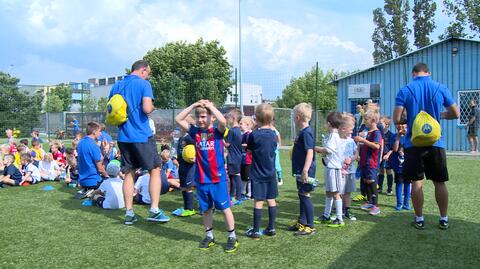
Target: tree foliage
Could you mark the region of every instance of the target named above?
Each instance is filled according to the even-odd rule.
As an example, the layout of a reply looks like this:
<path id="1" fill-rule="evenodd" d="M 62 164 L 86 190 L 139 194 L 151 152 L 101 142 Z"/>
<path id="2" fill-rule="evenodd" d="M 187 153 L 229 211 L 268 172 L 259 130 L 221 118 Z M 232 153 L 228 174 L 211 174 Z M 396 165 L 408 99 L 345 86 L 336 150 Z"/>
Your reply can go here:
<path id="1" fill-rule="evenodd" d="M 29 133 L 35 125 L 36 126 L 39 122 L 39 115 L 41 111 L 41 106 L 43 99 L 41 94 L 37 93 L 31 95 L 20 91 L 17 86 L 19 79 L 13 77 L 6 73 L 0 72 L 0 128 L 13 128 L 20 129 L 22 133 Z"/>
<path id="2" fill-rule="evenodd" d="M 226 50 L 216 41 L 204 42 L 202 38 L 193 43 L 188 43 L 183 41 L 168 43 L 161 47 L 148 51 L 144 57 L 149 63 L 152 70 L 150 78 L 154 92 L 155 100 L 155 106 L 159 108 L 170 108 L 173 106 L 180 107 L 192 104 L 200 99 L 207 99 L 211 100 L 218 105 L 222 105 L 233 84 L 231 77 L 232 71 L 232 67 L 228 62 L 226 58 Z"/>
<path id="3" fill-rule="evenodd" d="M 395 58 L 408 53 L 409 49 L 409 42 L 408 37 L 411 31 L 407 26 L 409 15 L 410 8 L 408 0 L 385 0 L 384 10 L 390 17 L 390 21 L 388 22 L 388 26 L 391 38 L 390 41 L 392 45 L 392 50 Z"/>
<path id="4" fill-rule="evenodd" d="M 63 104 L 63 107 L 61 111 L 69 111 L 71 107 L 72 101 L 72 90 L 70 86 L 68 85 L 62 84 L 54 88 L 49 91 L 49 95 L 55 95 L 59 97 Z"/>
<path id="5" fill-rule="evenodd" d="M 97 111 L 100 112 L 104 112 L 106 108 L 108 102 L 108 98 L 106 97 L 100 97 L 102 98 L 98 99 L 97 104 Z"/>
<path id="6" fill-rule="evenodd" d="M 414 44 L 417 48 L 421 48 L 430 45 L 432 41 L 429 36 L 433 31 L 436 27 L 434 19 L 435 14 L 437 6 L 435 1 L 429 0 L 414 0 L 413 15 L 414 24 L 413 28 L 414 36 Z"/>
<path id="7" fill-rule="evenodd" d="M 384 14 L 383 10 L 380 8 L 378 8 L 373 11 L 373 20 L 375 27 L 372 37 L 372 40 L 374 44 L 374 50 L 373 55 L 374 63 L 377 64 L 392 59 L 393 57 L 390 41 L 391 39 L 389 30 Z"/>
<path id="8" fill-rule="evenodd" d="M 62 99 L 57 95 L 55 93 L 51 93 L 51 92 L 47 94 L 47 96 L 44 107 L 45 112 L 60 112 L 64 111 L 64 103 Z"/>
<path id="9" fill-rule="evenodd" d="M 303 76 L 296 78 L 292 78 L 290 82 L 282 92 L 282 97 L 277 100 L 277 107 L 293 108 L 297 104 L 303 102 L 311 103 L 313 107 L 315 100 L 315 91 L 316 71 L 313 67 L 312 70 L 306 72 Z M 318 80 L 319 87 L 318 87 L 317 110 L 329 111 L 336 108 L 336 90 L 334 86 L 329 83 L 334 79 L 334 73 L 330 70 L 325 73 L 319 69 Z"/>
<path id="10" fill-rule="evenodd" d="M 466 37 L 468 36 L 472 38 L 476 36 L 480 35 L 480 1 L 476 0 L 475 1 L 467 0 L 443 0 L 444 8 L 443 12 L 454 19 L 445 30 L 443 34 L 438 37 L 441 39 L 445 39 L 449 37 Z M 466 25 L 470 29 L 470 34 L 467 33 Z"/>
<path id="11" fill-rule="evenodd" d="M 83 112 L 96 112 L 97 110 L 97 101 L 93 96 L 89 95 L 85 95 L 83 101 Z M 80 105 L 82 105 L 81 103 Z"/>

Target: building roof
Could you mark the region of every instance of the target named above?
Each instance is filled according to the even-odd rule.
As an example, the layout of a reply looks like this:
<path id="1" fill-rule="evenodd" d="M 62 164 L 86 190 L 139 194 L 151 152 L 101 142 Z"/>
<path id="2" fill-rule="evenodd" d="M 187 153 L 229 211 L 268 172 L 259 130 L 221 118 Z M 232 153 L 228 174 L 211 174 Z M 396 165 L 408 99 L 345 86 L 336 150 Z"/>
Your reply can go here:
<path id="1" fill-rule="evenodd" d="M 436 46 L 443 43 L 448 42 L 455 40 L 459 40 L 471 42 L 475 42 L 480 43 L 480 40 L 476 40 L 463 38 L 455 37 L 452 37 L 448 38 L 432 44 L 419 49 L 400 56 L 384 62 L 372 66 L 363 70 L 361 70 L 334 80 L 330 83 L 334 83 L 339 81 L 350 77 L 378 67 L 389 63 L 395 61 L 399 60 L 405 57 L 407 57 L 418 52 L 434 46 Z"/>

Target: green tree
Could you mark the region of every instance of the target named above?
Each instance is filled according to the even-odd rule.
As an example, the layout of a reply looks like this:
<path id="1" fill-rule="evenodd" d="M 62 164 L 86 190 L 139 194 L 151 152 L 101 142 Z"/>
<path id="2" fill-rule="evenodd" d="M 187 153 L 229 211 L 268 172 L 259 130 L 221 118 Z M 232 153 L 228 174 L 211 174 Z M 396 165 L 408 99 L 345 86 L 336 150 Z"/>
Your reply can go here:
<path id="1" fill-rule="evenodd" d="M 108 102 L 108 98 L 106 97 L 100 97 L 102 98 L 98 99 L 97 106 L 97 111 L 100 112 L 104 112 L 106 108 Z"/>
<path id="2" fill-rule="evenodd" d="M 36 94 L 30 95 L 24 92 L 19 91 L 17 85 L 20 80 L 5 73 L 0 72 L 0 125 L 4 128 L 15 128 L 20 129 L 23 134 L 28 133 L 40 122 L 39 117 L 41 110 L 42 98 L 42 94 Z"/>
<path id="3" fill-rule="evenodd" d="M 60 112 L 64 111 L 64 105 L 63 101 L 59 96 L 52 92 L 48 93 L 47 95 L 44 109 L 46 113 L 47 112 Z"/>
<path id="4" fill-rule="evenodd" d="M 312 70 L 306 72 L 303 76 L 296 78 L 292 78 L 290 82 L 282 92 L 282 97 L 276 100 L 278 107 L 292 108 L 297 104 L 303 102 L 311 103 L 313 105 L 315 101 L 315 91 L 316 71 L 313 67 Z M 325 73 L 319 69 L 318 79 L 319 89 L 318 87 L 317 110 L 329 111 L 336 108 L 336 90 L 334 86 L 329 83 L 335 78 L 333 71 L 329 71 Z"/>
<path id="5" fill-rule="evenodd" d="M 421 48 L 430 45 L 432 41 L 429 36 L 433 31 L 436 27 L 434 19 L 435 14 L 437 6 L 435 2 L 431 0 L 414 0 L 413 15 L 414 24 L 413 28 L 414 36 L 414 44 L 417 48 Z"/>
<path id="6" fill-rule="evenodd" d="M 374 60 L 374 64 L 378 64 L 384 62 L 393 58 L 392 50 L 390 42 L 391 39 L 389 30 L 384 14 L 383 10 L 380 8 L 378 8 L 373 11 L 373 20 L 375 27 L 374 31 L 372 35 L 372 40 L 374 44 L 374 51 L 372 54 Z"/>
<path id="7" fill-rule="evenodd" d="M 443 34 L 438 37 L 441 39 L 445 39 L 449 37 L 467 37 L 468 35 L 472 38 L 480 34 L 480 1 L 476 0 L 475 1 L 469 0 L 444 0 L 443 3 L 445 8 L 444 8 L 443 12 L 450 17 L 454 17 L 454 19 L 445 30 Z M 467 33 L 466 26 L 468 26 L 470 30 L 470 35 Z"/>
<path id="8" fill-rule="evenodd" d="M 392 50 L 396 58 L 409 52 L 409 42 L 408 37 L 411 31 L 407 26 L 408 20 L 408 16 L 410 9 L 409 5 L 408 0 L 385 0 L 384 10 L 390 17 L 390 21 L 388 22 L 388 26 L 390 34 L 390 41 L 392 45 Z"/>
<path id="9" fill-rule="evenodd" d="M 231 80 L 232 67 L 227 60 L 225 48 L 217 41 L 204 42 L 202 38 L 193 43 L 194 44 L 183 41 L 168 43 L 162 47 L 151 50 L 143 57 L 148 61 L 152 70 L 150 78 L 154 92 L 155 100 L 155 106 L 159 108 L 170 108 L 174 105 L 177 107 L 185 106 L 193 103 L 200 99 L 209 99 L 218 105 L 222 105 L 234 82 Z"/>
<path id="10" fill-rule="evenodd" d="M 90 95 L 84 95 L 83 104 L 83 112 L 96 112 L 97 110 L 97 103 L 98 103 L 96 99 Z"/>
<path id="11" fill-rule="evenodd" d="M 62 111 L 70 111 L 71 106 L 72 102 L 72 90 L 70 86 L 68 85 L 62 84 L 50 90 L 50 94 L 54 94 L 58 96 L 62 102 L 63 106 Z"/>

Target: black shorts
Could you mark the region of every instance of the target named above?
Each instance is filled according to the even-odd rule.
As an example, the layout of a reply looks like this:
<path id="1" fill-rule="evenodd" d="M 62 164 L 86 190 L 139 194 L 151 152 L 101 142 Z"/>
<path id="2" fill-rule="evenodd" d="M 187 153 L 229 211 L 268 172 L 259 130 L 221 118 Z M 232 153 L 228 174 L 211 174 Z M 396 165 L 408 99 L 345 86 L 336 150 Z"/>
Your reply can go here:
<path id="1" fill-rule="evenodd" d="M 411 147 L 405 149 L 405 160 L 403 166 L 403 176 L 405 180 L 410 181 L 410 180 L 414 181 L 423 180 L 425 177 L 430 180 L 438 182 L 443 182 L 448 181 L 448 174 L 445 149 L 437 147 Z"/>
<path id="2" fill-rule="evenodd" d="M 135 143 L 117 142 L 121 153 L 122 159 L 122 163 L 123 169 L 121 170 L 126 173 L 140 168 L 143 169 L 150 170 L 161 166 L 161 162 L 157 150 L 156 146 L 156 142 L 153 136 L 151 136 L 146 143 Z"/>
<path id="3" fill-rule="evenodd" d="M 228 164 L 227 169 L 228 167 L 228 174 L 231 175 L 236 175 L 241 173 L 241 164 L 239 163 L 236 163 L 232 164 Z"/>
<path id="4" fill-rule="evenodd" d="M 256 200 L 275 199 L 278 195 L 278 184 L 276 180 L 275 178 L 275 180 L 265 181 L 260 181 L 252 180 L 252 186 L 251 184 L 252 192 L 252 197 L 255 201 Z"/>
<path id="5" fill-rule="evenodd" d="M 251 164 L 242 164 L 241 167 L 241 177 L 242 181 L 248 182 L 249 181 L 249 177 Z"/>
<path id="6" fill-rule="evenodd" d="M 180 163 L 179 169 L 178 170 L 179 174 L 180 186 L 182 188 L 189 188 L 195 186 L 195 164 L 188 164 Z"/>
<path id="7" fill-rule="evenodd" d="M 472 126 L 468 126 L 468 136 L 477 136 L 478 134 L 478 127 Z"/>

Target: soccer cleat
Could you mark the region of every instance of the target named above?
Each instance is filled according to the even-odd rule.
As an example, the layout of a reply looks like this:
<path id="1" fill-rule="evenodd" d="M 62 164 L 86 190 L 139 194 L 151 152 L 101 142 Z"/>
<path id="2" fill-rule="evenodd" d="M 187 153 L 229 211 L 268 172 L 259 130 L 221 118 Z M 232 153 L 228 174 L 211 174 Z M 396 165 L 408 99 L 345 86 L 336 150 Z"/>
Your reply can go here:
<path id="1" fill-rule="evenodd" d="M 194 210 L 185 210 L 178 216 L 183 217 L 188 217 L 192 216 L 196 214 L 196 211 Z"/>
<path id="2" fill-rule="evenodd" d="M 320 216 L 322 217 L 317 218 L 314 222 L 316 224 L 330 224 L 332 220 L 331 217 L 328 217 L 324 215 Z"/>
<path id="3" fill-rule="evenodd" d="M 274 229 L 268 229 L 268 228 L 262 231 L 263 236 L 264 235 L 269 236 L 275 236 L 276 234 L 276 230 Z"/>
<path id="4" fill-rule="evenodd" d="M 368 203 L 365 203 L 361 205 L 360 208 L 361 209 L 367 211 L 369 211 L 372 207 L 373 209 L 373 205 Z"/>
<path id="5" fill-rule="evenodd" d="M 401 211 L 403 208 L 401 204 L 399 206 L 398 204 L 395 208 L 396 211 Z"/>
<path id="6" fill-rule="evenodd" d="M 382 194 L 383 192 L 383 190 L 379 188 L 378 190 L 378 194 Z"/>
<path id="7" fill-rule="evenodd" d="M 300 231 L 298 230 L 303 229 L 304 225 L 298 222 L 297 222 L 293 225 L 288 227 L 287 230 L 290 231 Z"/>
<path id="8" fill-rule="evenodd" d="M 412 226 L 414 226 L 414 228 L 422 230 L 426 228 L 425 227 L 424 221 L 418 221 L 414 220 L 412 223 Z"/>
<path id="9" fill-rule="evenodd" d="M 449 224 L 448 221 L 444 220 L 440 220 L 439 223 L 439 228 L 443 230 L 447 230 L 449 228 Z"/>
<path id="10" fill-rule="evenodd" d="M 300 230 L 296 232 L 295 233 L 296 236 L 302 236 L 313 235 L 316 231 L 316 229 L 308 226 L 304 226 L 303 229 Z"/>
<path id="11" fill-rule="evenodd" d="M 175 209 L 173 212 L 172 210 L 172 215 L 177 216 L 181 216 L 185 210 L 183 209 L 185 208 L 179 208 Z"/>
<path id="12" fill-rule="evenodd" d="M 283 184 L 283 180 L 282 179 L 278 179 L 278 186 L 282 186 Z"/>
<path id="13" fill-rule="evenodd" d="M 357 202 L 361 201 L 365 201 L 367 200 L 366 197 L 361 194 L 359 194 L 353 198 L 353 201 Z"/>
<path id="14" fill-rule="evenodd" d="M 243 205 L 243 202 L 239 199 L 233 199 L 232 202 L 232 206 L 236 206 Z"/>
<path id="15" fill-rule="evenodd" d="M 254 228 L 249 228 L 245 233 L 246 236 L 255 240 L 261 239 L 260 238 L 262 234 L 258 231 L 254 231 Z"/>
<path id="16" fill-rule="evenodd" d="M 165 223 L 171 220 L 170 219 L 170 218 L 164 214 L 163 210 L 159 210 L 159 212 L 155 213 L 150 212 L 149 215 L 149 216 L 147 219 L 147 221 L 156 222 Z"/>
<path id="17" fill-rule="evenodd" d="M 403 205 L 402 209 L 407 210 L 407 211 L 411 210 L 411 209 L 410 205 L 406 204 L 408 205 Z"/>
<path id="18" fill-rule="evenodd" d="M 232 253 L 236 251 L 239 245 L 237 238 L 232 237 L 228 237 L 227 243 L 225 248 L 225 252 L 228 253 Z"/>
<path id="19" fill-rule="evenodd" d="M 125 215 L 125 217 L 124 224 L 127 225 L 133 225 L 136 221 L 137 223 L 138 219 L 134 214 L 133 216 Z"/>
<path id="20" fill-rule="evenodd" d="M 370 210 L 369 214 L 374 216 L 380 214 L 381 212 L 379 207 L 375 206 L 373 206 Z"/>
<path id="21" fill-rule="evenodd" d="M 350 220 L 351 221 L 356 221 L 357 219 L 355 215 L 349 212 L 346 212 L 345 214 L 345 218 Z"/>
<path id="22" fill-rule="evenodd" d="M 202 250 L 207 250 L 211 247 L 215 245 L 215 241 L 214 238 L 209 237 L 205 237 L 200 243 L 199 245 L 199 249 Z"/>
<path id="23" fill-rule="evenodd" d="M 388 196 L 393 196 L 393 192 L 391 191 L 389 191 L 385 194 Z"/>
<path id="24" fill-rule="evenodd" d="M 334 228 L 344 227 L 345 225 L 345 224 L 342 220 L 341 222 L 338 218 L 333 221 L 331 222 L 333 223 L 328 224 L 327 227 Z"/>

